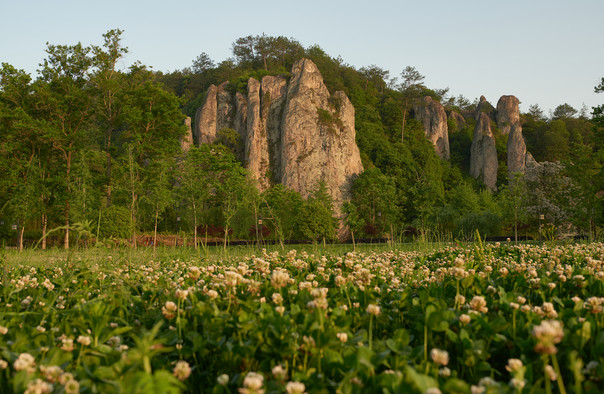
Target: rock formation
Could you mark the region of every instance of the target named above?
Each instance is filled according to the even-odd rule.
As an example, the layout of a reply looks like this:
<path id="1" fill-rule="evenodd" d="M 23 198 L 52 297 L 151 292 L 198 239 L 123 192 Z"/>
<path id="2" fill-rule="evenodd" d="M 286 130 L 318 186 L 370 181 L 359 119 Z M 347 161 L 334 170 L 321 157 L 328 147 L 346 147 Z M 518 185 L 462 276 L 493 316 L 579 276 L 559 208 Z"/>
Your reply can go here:
<path id="1" fill-rule="evenodd" d="M 456 127 L 456 131 L 462 130 L 466 125 L 467 123 L 464 117 L 458 112 L 453 110 L 449 113 L 448 118 L 448 119 L 453 121 L 455 123 Z M 452 130 L 448 130 L 449 132 Z"/>
<path id="2" fill-rule="evenodd" d="M 182 152 L 187 152 L 193 144 L 193 136 L 191 126 L 191 119 L 190 117 L 186 117 L 184 121 L 185 127 L 186 127 L 186 131 L 180 141 L 181 147 Z"/>
<path id="3" fill-rule="evenodd" d="M 480 113 L 475 127 L 471 149 L 470 175 L 475 178 L 481 181 L 491 190 L 496 190 L 498 164 L 495 140 L 490 126 L 491 120 L 486 113 Z"/>
<path id="4" fill-rule="evenodd" d="M 528 164 L 536 163 L 531 154 L 527 151 L 525 142 L 522 133 L 522 128 L 519 115 L 519 100 L 514 96 L 502 96 L 499 100 L 497 106 L 496 118 L 498 127 L 503 133 L 508 135 L 507 152 L 507 157 L 508 177 L 512 179 L 514 173 L 519 172 L 524 173 L 528 162 Z"/>
<path id="5" fill-rule="evenodd" d="M 423 103 L 414 107 L 415 115 L 416 119 L 422 123 L 427 137 L 434 144 L 437 154 L 442 158 L 448 160 L 450 156 L 447 119 L 446 113 L 443 106 L 438 102 L 433 100 L 429 95 L 423 98 Z"/>
<path id="6" fill-rule="evenodd" d="M 306 198 L 321 180 L 325 182 L 339 215 L 341 205 L 349 196 L 352 179 L 363 171 L 358 148 L 355 141 L 354 109 L 344 92 L 337 92 L 331 96 L 316 65 L 308 59 L 302 59 L 294 64 L 290 81 L 281 76 L 267 76 L 258 81 L 252 78 L 248 80 L 247 96 L 239 92 L 232 94 L 227 91 L 225 82 L 217 88 L 213 85 L 209 88 L 203 105 L 197 112 L 195 122 L 195 138 L 197 144 L 214 142 L 217 133 L 224 127 L 232 128 L 240 134 L 245 144 L 244 162 L 262 192 L 275 183 L 281 183 L 301 193 Z"/>
<path id="7" fill-rule="evenodd" d="M 519 100 L 515 96 L 505 95 L 498 100 L 496 111 L 496 121 L 499 129 L 504 135 L 508 135 L 513 127 L 520 125 L 519 108 Z"/>
<path id="8" fill-rule="evenodd" d="M 484 113 L 489 116 L 490 120 L 495 118 L 495 108 L 488 102 L 484 96 L 481 96 L 479 102 L 475 111 L 474 112 L 474 117 L 477 122 L 478 122 L 481 113 Z"/>

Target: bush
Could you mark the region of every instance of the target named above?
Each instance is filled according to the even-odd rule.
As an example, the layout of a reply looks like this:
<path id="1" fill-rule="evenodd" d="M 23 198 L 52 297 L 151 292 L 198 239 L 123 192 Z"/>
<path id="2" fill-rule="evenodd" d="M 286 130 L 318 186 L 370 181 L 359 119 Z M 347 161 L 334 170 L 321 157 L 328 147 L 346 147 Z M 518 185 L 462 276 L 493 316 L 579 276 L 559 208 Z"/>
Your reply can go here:
<path id="1" fill-rule="evenodd" d="M 129 238 L 132 234 L 132 224 L 130 210 L 124 206 L 113 205 L 101 211 L 101 218 L 99 232 L 99 238 Z"/>

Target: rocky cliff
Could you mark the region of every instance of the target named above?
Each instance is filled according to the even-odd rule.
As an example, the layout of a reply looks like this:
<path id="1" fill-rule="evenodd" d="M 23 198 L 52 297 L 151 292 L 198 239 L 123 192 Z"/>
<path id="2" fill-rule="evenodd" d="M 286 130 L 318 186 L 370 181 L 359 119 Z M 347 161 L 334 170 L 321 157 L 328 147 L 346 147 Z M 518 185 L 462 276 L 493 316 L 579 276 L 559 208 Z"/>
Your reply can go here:
<path id="1" fill-rule="evenodd" d="M 536 163 L 531 154 L 527 151 L 525 142 L 523 136 L 519 113 L 519 100 L 515 96 L 507 95 L 500 98 L 497 104 L 496 117 L 498 127 L 503 133 L 508 135 L 507 152 L 507 157 L 508 177 L 511 179 L 514 173 L 519 172 L 524 173 L 526 168 L 527 164 Z"/>
<path id="2" fill-rule="evenodd" d="M 182 152 L 187 152 L 193 144 L 193 137 L 191 123 L 191 119 L 190 117 L 186 117 L 184 121 L 185 126 L 186 128 L 186 132 L 180 140 L 181 148 Z"/>
<path id="3" fill-rule="evenodd" d="M 431 96 L 426 96 L 421 104 L 414 107 L 415 116 L 423 125 L 426 136 L 434 144 L 437 154 L 442 158 L 448 160 L 450 156 L 447 119 L 447 116 L 443 106 L 439 102 L 432 100 Z"/>
<path id="4" fill-rule="evenodd" d="M 494 135 L 491 130 L 491 120 L 487 114 L 483 112 L 478 115 L 471 147 L 470 175 L 475 178 L 483 182 L 489 190 L 496 190 L 498 164 L 496 148 Z"/>
<path id="5" fill-rule="evenodd" d="M 249 78 L 246 95 L 239 92 L 230 94 L 225 83 L 216 88 L 213 84 L 207 91 L 205 101 L 196 114 L 194 134 L 197 144 L 213 142 L 220 130 L 226 127 L 236 130 L 241 136 L 245 146 L 244 162 L 262 192 L 275 183 L 281 183 L 301 193 L 306 198 L 321 180 L 325 182 L 338 213 L 343 202 L 349 198 L 351 182 L 363 169 L 355 139 L 354 109 L 347 96 L 342 92 L 330 94 L 316 65 L 306 58 L 294 63 L 289 81 L 279 76 L 266 76 L 260 81 Z"/>

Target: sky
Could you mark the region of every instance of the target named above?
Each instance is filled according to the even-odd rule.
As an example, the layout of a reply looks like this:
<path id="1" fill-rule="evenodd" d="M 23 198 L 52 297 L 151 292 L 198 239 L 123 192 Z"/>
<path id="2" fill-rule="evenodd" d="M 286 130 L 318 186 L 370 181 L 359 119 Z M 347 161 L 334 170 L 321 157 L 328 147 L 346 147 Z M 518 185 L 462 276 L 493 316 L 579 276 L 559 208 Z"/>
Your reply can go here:
<path id="1" fill-rule="evenodd" d="M 604 103 L 604 94 L 596 95 L 593 88 L 604 78 L 604 0 L 480 0 L 369 1 L 309 0 L 291 2 L 270 0 L 244 1 L 174 0 L 170 1 L 108 0 L 103 1 L 75 0 L 0 0 L 2 15 L 0 26 L 0 60 L 34 75 L 45 57 L 46 43 L 65 44 L 102 45 L 102 34 L 115 27 L 124 30 L 122 43 L 130 50 L 121 65 L 124 69 L 137 60 L 155 70 L 167 72 L 191 66 L 193 59 L 205 51 L 216 63 L 231 57 L 232 44 L 237 38 L 250 35 L 286 36 L 297 40 L 305 47 L 317 44 L 332 57 L 341 56 L 345 63 L 357 68 L 374 64 L 390 72 L 391 77 L 398 76 L 406 66 L 414 66 L 424 77 L 426 86 L 433 89 L 449 88 L 452 96 L 462 95 L 472 101 L 483 94 L 494 106 L 501 95 L 515 95 L 521 102 L 521 111 L 528 111 L 529 105 L 538 104 L 547 115 L 560 104 L 567 103 L 579 110 L 584 104 L 588 109 Z"/>

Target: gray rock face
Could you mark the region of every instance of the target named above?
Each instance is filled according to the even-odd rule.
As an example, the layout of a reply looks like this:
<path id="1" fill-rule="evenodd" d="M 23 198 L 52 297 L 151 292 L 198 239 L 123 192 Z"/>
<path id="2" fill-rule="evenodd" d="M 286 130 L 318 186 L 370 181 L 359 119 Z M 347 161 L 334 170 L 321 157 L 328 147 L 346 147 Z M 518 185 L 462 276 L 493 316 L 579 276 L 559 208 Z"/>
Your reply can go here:
<path id="1" fill-rule="evenodd" d="M 439 102 L 433 101 L 431 97 L 427 96 L 423 100 L 423 104 L 414 107 L 415 115 L 418 120 L 423 124 L 425 133 L 429 140 L 434 144 L 437 154 L 442 158 L 448 160 L 450 156 L 447 119 L 446 113 L 443 106 Z"/>
<path id="2" fill-rule="evenodd" d="M 505 135 L 509 134 L 513 126 L 520 126 L 519 107 L 519 100 L 514 96 L 509 95 L 507 96 L 502 96 L 499 100 L 497 104 L 496 115 L 496 119 L 497 125 L 501 132 Z"/>
<path id="3" fill-rule="evenodd" d="M 474 117 L 477 122 L 478 122 L 481 113 L 485 113 L 491 119 L 495 119 L 495 110 L 493 106 L 488 102 L 484 96 L 480 96 L 480 100 L 474 113 Z"/>
<path id="4" fill-rule="evenodd" d="M 461 130 L 465 127 L 467 123 L 464 117 L 459 112 L 455 111 L 451 111 L 448 117 L 448 119 L 452 120 L 455 122 L 456 128 L 457 131 Z M 451 129 L 447 131 L 451 132 Z"/>
<path id="5" fill-rule="evenodd" d="M 183 152 L 187 152 L 193 144 L 193 137 L 191 125 L 191 119 L 190 117 L 186 117 L 184 121 L 184 122 L 186 129 L 185 135 L 181 138 L 181 151 Z"/>
<path id="6" fill-rule="evenodd" d="M 201 145 L 203 143 L 210 143 L 214 142 L 216 136 L 217 128 L 217 89 L 215 85 L 211 85 L 207 92 L 203 105 L 198 109 L 195 116 L 194 139 L 197 145 Z"/>
<path id="7" fill-rule="evenodd" d="M 486 113 L 481 113 L 478 118 L 474 131 L 473 139 L 471 149 L 470 175 L 475 178 L 481 181 L 491 190 L 496 190 L 498 165 L 495 141 L 490 124 L 491 120 Z"/>
<path id="8" fill-rule="evenodd" d="M 525 142 L 522 133 L 522 128 L 519 115 L 519 100 L 514 96 L 503 96 L 498 100 L 496 117 L 498 127 L 503 133 L 508 135 L 507 152 L 508 179 L 512 179 L 514 173 L 519 172 L 524 173 L 526 169 L 527 163 L 536 163 L 532 156 L 527 152 Z"/>
<path id="9" fill-rule="evenodd" d="M 288 87 L 281 132 L 281 181 L 284 185 L 300 192 L 306 198 L 320 181 L 324 181 L 338 211 L 343 201 L 349 198 L 351 180 L 363 170 L 358 148 L 355 142 L 354 115 L 354 108 L 343 92 L 336 92 L 330 104 L 330 95 L 315 64 L 311 60 L 303 59 L 295 64 L 292 70 L 293 76 Z"/>
<path id="10" fill-rule="evenodd" d="M 290 81 L 278 76 L 265 76 L 261 82 L 254 79 L 248 81 L 247 97 L 238 92 L 234 96 L 225 89 L 226 83 L 216 87 L 212 85 L 208 91 L 203 106 L 197 111 L 195 125 L 197 143 L 210 143 L 215 140 L 216 132 L 225 127 L 233 128 L 241 135 L 245 145 L 245 164 L 261 191 L 276 183 L 281 183 L 301 193 L 306 198 L 321 181 L 325 181 L 338 215 L 342 203 L 349 198 L 351 182 L 363 169 L 355 139 L 354 109 L 344 92 L 337 92 L 331 96 L 316 65 L 308 59 L 303 59 L 294 64 Z M 448 138 L 446 147 L 448 155 Z"/>

